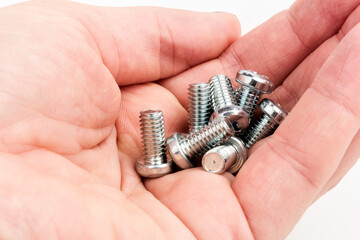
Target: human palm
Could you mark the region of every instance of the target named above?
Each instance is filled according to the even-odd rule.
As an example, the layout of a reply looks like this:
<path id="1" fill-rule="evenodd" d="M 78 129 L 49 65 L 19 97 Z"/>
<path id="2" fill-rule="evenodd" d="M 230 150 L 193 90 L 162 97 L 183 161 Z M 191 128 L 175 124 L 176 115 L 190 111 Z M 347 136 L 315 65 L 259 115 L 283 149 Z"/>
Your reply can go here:
<path id="1" fill-rule="evenodd" d="M 360 109 L 357 91 L 360 86 L 358 70 L 360 41 L 358 0 L 343 4 L 340 0 L 300 0 L 290 10 L 281 13 L 240 39 L 240 32 L 236 17 L 223 13 L 201 13 L 155 8 L 98 8 L 67 2 L 34 1 L 0 10 L 0 109 L 1 113 L 0 126 L 0 235 L 2 239 L 124 239 L 196 239 L 282 239 L 287 235 L 309 205 L 338 182 L 359 157 L 359 144 Z M 160 109 L 164 112 L 167 135 L 186 131 L 187 115 L 187 87 L 189 83 L 205 81 L 214 74 L 223 73 L 233 77 L 238 69 L 252 69 L 269 76 L 278 87 L 270 97 L 280 102 L 291 113 L 274 135 L 256 144 L 250 152 L 250 157 L 236 177 L 230 174 L 214 175 L 197 168 L 185 170 L 156 179 L 142 181 L 135 171 L 135 162 L 142 156 L 138 117 L 140 110 L 148 108 Z"/>

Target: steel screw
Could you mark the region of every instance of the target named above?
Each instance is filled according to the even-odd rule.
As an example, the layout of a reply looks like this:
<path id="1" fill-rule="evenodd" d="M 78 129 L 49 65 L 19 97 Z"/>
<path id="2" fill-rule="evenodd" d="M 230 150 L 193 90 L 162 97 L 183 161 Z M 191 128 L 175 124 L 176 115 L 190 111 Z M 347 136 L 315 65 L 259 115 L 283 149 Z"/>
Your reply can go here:
<path id="1" fill-rule="evenodd" d="M 242 85 L 237 89 L 238 105 L 241 106 L 249 115 L 250 120 L 253 113 L 259 101 L 261 94 L 268 94 L 272 92 L 274 88 L 273 82 L 269 80 L 269 78 L 263 75 L 261 75 L 254 71 L 248 70 L 240 70 L 236 76 L 236 81 Z"/>
<path id="2" fill-rule="evenodd" d="M 230 79 L 225 75 L 214 75 L 209 81 L 211 92 L 212 104 L 214 111 L 211 117 L 211 120 L 215 119 L 220 116 L 229 118 L 233 124 L 236 132 L 240 132 L 244 129 L 248 127 L 249 123 L 249 117 L 247 113 L 239 106 L 237 104 L 233 89 L 231 83 Z"/>
<path id="3" fill-rule="evenodd" d="M 162 111 L 158 110 L 153 110 L 149 109 L 141 111 L 140 116 L 140 120 L 141 132 L 143 144 L 144 155 L 144 159 L 136 161 L 136 170 L 139 175 L 150 178 L 160 177 L 167 174 L 171 172 L 172 168 L 172 162 L 166 162 L 165 132 L 164 128 L 164 124 Z"/>
<path id="4" fill-rule="evenodd" d="M 185 136 L 180 133 L 176 133 L 167 139 L 167 147 L 169 154 L 178 167 L 184 169 L 189 168 L 193 166 L 192 160 L 196 157 L 210 149 L 216 146 L 221 144 L 236 133 L 229 119 L 225 118 L 217 118 L 201 129 L 196 132 L 192 132 Z"/>
<path id="5" fill-rule="evenodd" d="M 212 173 L 220 174 L 226 171 L 233 173 L 237 172 L 241 167 L 245 161 L 247 157 L 247 150 L 243 142 L 239 139 L 235 137 L 232 137 L 226 141 L 224 145 L 218 146 L 206 152 L 202 159 L 202 165 L 205 170 Z"/>
<path id="6" fill-rule="evenodd" d="M 264 99 L 260 102 L 259 107 L 264 114 L 260 118 L 257 122 L 250 126 L 248 130 L 244 132 L 244 142 L 246 147 L 249 148 L 253 146 L 256 142 L 272 134 L 285 118 L 287 117 L 288 113 L 281 105 L 269 99 Z"/>
<path id="7" fill-rule="evenodd" d="M 209 123 L 210 118 L 212 111 L 210 97 L 210 88 L 209 84 L 205 83 L 197 83 L 189 85 L 189 101 L 190 99 L 189 108 L 189 132 L 197 131 L 199 130 Z"/>

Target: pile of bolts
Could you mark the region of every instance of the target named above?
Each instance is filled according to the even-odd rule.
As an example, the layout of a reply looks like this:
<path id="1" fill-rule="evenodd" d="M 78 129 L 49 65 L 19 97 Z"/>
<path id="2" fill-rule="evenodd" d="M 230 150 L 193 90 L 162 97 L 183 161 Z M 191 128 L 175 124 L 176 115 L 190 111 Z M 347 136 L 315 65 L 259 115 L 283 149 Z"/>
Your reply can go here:
<path id="1" fill-rule="evenodd" d="M 272 134 L 289 113 L 277 103 L 272 100 L 265 98 L 259 103 L 262 94 L 270 94 L 274 88 L 274 84 L 265 76 L 249 70 L 240 70 L 236 76 L 236 81 L 241 86 L 234 91 L 230 79 L 225 75 L 216 75 L 209 79 L 209 83 L 197 83 L 189 85 L 189 133 L 175 133 L 165 141 L 165 133 L 163 115 L 161 110 L 146 109 L 140 112 L 140 123 L 144 154 L 144 158 L 136 162 L 136 171 L 140 176 L 150 178 L 160 177 L 173 172 L 173 162 L 182 170 L 196 166 L 200 161 L 204 170 L 211 173 L 220 174 L 226 171 L 234 174 L 239 170 L 246 160 L 248 150 L 258 141 Z M 257 121 L 251 122 L 252 116 L 257 105 L 263 114 Z"/>

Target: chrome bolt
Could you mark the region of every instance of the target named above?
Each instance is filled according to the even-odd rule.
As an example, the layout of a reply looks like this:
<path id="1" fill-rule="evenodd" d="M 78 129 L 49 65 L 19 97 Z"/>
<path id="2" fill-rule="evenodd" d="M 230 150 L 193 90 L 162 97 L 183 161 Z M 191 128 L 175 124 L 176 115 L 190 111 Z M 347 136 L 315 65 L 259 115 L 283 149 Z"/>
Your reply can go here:
<path id="1" fill-rule="evenodd" d="M 160 177 L 167 174 L 171 172 L 172 168 L 172 163 L 166 161 L 166 155 L 165 136 L 164 123 L 162 111 L 156 110 L 147 109 L 140 112 L 140 122 L 142 139 L 143 143 L 144 157 L 143 159 L 136 162 L 136 170 L 139 175 L 150 178 Z"/>
<path id="2" fill-rule="evenodd" d="M 245 145 L 248 148 L 252 147 L 256 142 L 272 134 L 285 118 L 287 117 L 288 113 L 281 105 L 269 99 L 264 99 L 260 102 L 259 107 L 264 114 L 260 118 L 256 123 L 250 125 L 249 129 L 245 131 L 243 137 Z"/>
<path id="3" fill-rule="evenodd" d="M 231 137 L 231 138 L 227 140 L 224 144 L 216 147 L 206 152 L 202 159 L 202 165 L 205 171 L 217 174 L 220 174 L 226 171 L 233 173 L 237 172 L 241 167 L 245 161 L 247 157 L 247 150 L 243 142 L 239 139 L 235 137 Z"/>
<path id="4" fill-rule="evenodd" d="M 189 101 L 190 99 L 189 106 L 189 132 L 197 131 L 199 130 L 209 123 L 210 117 L 212 112 L 210 94 L 210 88 L 209 84 L 205 83 L 197 83 L 189 85 Z"/>
<path id="5" fill-rule="evenodd" d="M 269 78 L 263 75 L 261 75 L 254 71 L 248 70 L 240 70 L 236 76 L 236 81 L 242 85 L 236 91 L 238 99 L 238 105 L 242 107 L 249 115 L 250 119 L 256 107 L 262 94 L 268 94 L 272 92 L 274 88 L 273 82 L 269 80 Z"/>
<path id="6" fill-rule="evenodd" d="M 216 146 L 221 144 L 236 133 L 229 119 L 225 118 L 217 118 L 201 129 L 196 132 L 191 132 L 185 136 L 180 133 L 176 133 L 167 139 L 167 148 L 170 156 L 177 166 L 183 169 L 193 167 L 192 161 L 199 155 L 204 153 L 208 150 Z"/>
<path id="7" fill-rule="evenodd" d="M 209 81 L 211 92 L 212 104 L 214 111 L 211 117 L 211 120 L 215 119 L 219 117 L 226 117 L 230 119 L 234 126 L 236 132 L 240 132 L 249 126 L 249 117 L 247 113 L 239 106 L 237 104 L 233 89 L 231 83 L 230 79 L 225 75 L 214 75 Z"/>

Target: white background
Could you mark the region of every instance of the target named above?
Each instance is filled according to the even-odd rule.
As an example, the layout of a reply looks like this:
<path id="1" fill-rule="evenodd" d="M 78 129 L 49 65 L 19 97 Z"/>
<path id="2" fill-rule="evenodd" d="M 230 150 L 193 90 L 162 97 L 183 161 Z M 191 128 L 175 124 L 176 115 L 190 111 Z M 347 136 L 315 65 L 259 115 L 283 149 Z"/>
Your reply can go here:
<path id="1" fill-rule="evenodd" d="M 329 240 L 360 240 L 360 165 L 358 162 L 337 187 L 328 193 L 320 199 L 309 208 L 288 238 L 288 240 L 320 240 L 324 239 Z M 231 12 L 237 15 L 242 25 L 242 30 L 243 34 L 265 21 L 276 13 L 287 8 L 292 4 L 293 0 L 275 0 L 271 1 L 267 0 L 223 0 L 219 1 L 213 0 L 202 1 L 190 0 L 169 1 L 153 0 L 126 0 L 122 1 L 110 0 L 78 0 L 80 2 L 98 5 L 113 6 L 132 6 L 147 5 L 168 7 L 202 11 L 222 11 Z M 12 4 L 20 1 L 0 0 L 0 7 Z"/>

